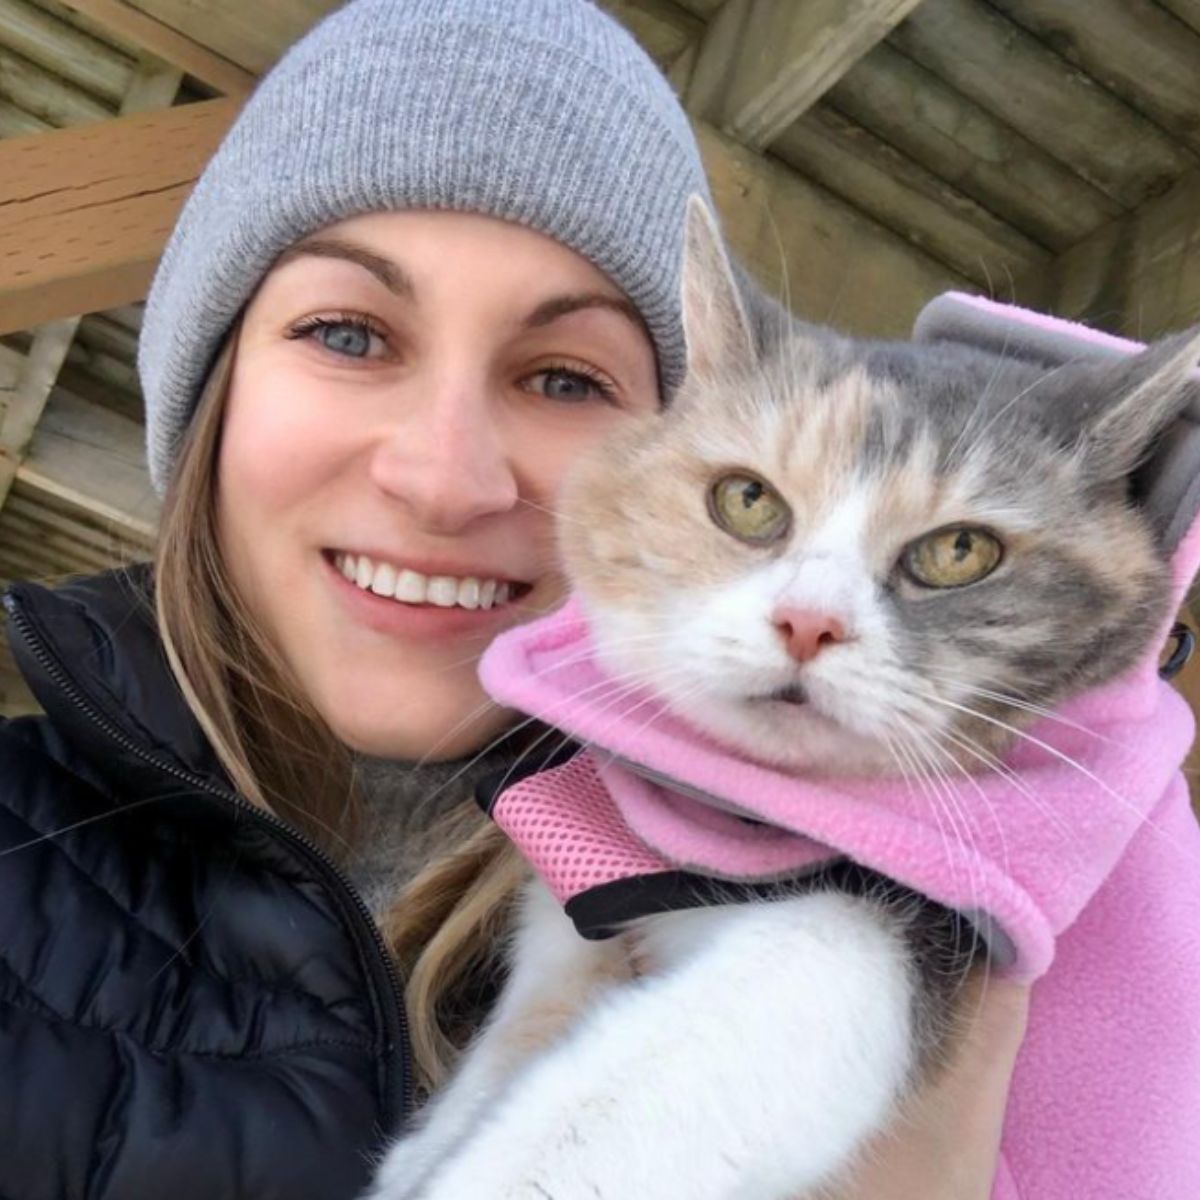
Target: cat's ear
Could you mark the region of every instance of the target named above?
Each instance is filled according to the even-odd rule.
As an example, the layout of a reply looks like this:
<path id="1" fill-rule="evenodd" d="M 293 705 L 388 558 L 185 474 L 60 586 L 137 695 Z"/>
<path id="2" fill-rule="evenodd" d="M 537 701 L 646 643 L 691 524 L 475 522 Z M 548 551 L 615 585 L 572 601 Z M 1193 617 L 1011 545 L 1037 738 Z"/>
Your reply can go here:
<path id="1" fill-rule="evenodd" d="M 1077 393 L 1075 380 L 1071 382 L 1071 391 L 1076 393 L 1075 415 L 1081 416 L 1080 433 L 1090 467 L 1099 477 L 1114 478 L 1128 474 L 1144 459 L 1153 442 L 1193 404 L 1200 410 L 1200 385 L 1194 373 L 1200 362 L 1200 329 L 1194 329 L 1165 338 L 1119 364 L 1089 367 Z"/>
<path id="2" fill-rule="evenodd" d="M 715 219 L 704 200 L 694 193 L 687 200 L 681 279 L 682 320 L 687 352 L 687 376 L 691 378 L 715 380 L 753 367 L 756 360 L 754 343 L 745 307 Z"/>

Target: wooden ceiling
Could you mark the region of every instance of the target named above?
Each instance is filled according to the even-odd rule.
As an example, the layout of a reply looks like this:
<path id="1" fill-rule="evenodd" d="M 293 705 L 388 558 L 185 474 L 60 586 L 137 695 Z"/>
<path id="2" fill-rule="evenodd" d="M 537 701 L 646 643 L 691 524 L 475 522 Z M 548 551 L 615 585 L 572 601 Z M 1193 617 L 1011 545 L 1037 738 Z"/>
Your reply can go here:
<path id="1" fill-rule="evenodd" d="M 1200 0 L 609 0 L 604 6 L 631 30 L 669 77 L 692 114 L 730 240 L 759 276 L 805 315 L 863 332 L 903 336 L 922 301 L 948 287 L 986 292 L 1145 337 L 1200 319 Z M 205 159 L 258 76 L 334 2 L 313 0 L 0 0 L 0 581 L 96 569 L 150 545 L 157 506 L 141 461 L 142 411 L 134 364 L 141 300 L 173 217 Z M 0 662 L 0 713 L 28 704 Z"/>

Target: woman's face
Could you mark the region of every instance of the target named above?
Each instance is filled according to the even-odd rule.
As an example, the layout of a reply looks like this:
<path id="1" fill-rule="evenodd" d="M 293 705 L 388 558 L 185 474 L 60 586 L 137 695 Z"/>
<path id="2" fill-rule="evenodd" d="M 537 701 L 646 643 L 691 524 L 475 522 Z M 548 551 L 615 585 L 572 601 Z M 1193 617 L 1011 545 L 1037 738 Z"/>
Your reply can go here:
<path id="1" fill-rule="evenodd" d="M 525 228 L 472 214 L 374 213 L 328 227 L 286 251 L 261 285 L 245 312 L 233 368 L 218 465 L 218 513 L 221 548 L 235 585 L 323 718 L 346 744 L 364 753 L 395 757 L 456 757 L 482 745 L 512 718 L 488 703 L 475 675 L 478 658 L 496 633 L 551 609 L 565 591 L 555 552 L 553 518 L 558 486 L 575 458 L 619 423 L 658 404 L 653 347 L 635 311 L 608 278 L 572 250 Z"/>

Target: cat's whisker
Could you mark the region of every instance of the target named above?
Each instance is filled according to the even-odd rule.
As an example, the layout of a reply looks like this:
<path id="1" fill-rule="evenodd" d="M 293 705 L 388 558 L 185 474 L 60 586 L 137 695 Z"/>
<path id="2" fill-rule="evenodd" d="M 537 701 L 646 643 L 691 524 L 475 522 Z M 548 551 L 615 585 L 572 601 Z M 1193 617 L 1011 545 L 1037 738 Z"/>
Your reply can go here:
<path id="1" fill-rule="evenodd" d="M 1064 717 L 1054 710 L 1027 700 L 1008 692 L 1001 692 L 982 687 L 942 669 L 934 668 L 926 668 L 924 673 L 931 678 L 935 677 L 973 695 L 978 695 L 1007 705 L 1057 723 L 1108 744 L 1117 744 L 1113 739 L 1098 731 Z"/>
<path id="2" fill-rule="evenodd" d="M 1067 766 L 1071 767 L 1097 786 L 1121 807 L 1137 816 L 1140 824 L 1147 826 L 1164 839 L 1170 841 L 1167 834 L 1126 797 L 1116 791 L 1092 771 L 1054 746 L 1016 727 L 970 708 L 939 697 L 930 697 L 934 702 L 956 710 L 1000 728 L 1017 738 L 1036 746 Z"/>

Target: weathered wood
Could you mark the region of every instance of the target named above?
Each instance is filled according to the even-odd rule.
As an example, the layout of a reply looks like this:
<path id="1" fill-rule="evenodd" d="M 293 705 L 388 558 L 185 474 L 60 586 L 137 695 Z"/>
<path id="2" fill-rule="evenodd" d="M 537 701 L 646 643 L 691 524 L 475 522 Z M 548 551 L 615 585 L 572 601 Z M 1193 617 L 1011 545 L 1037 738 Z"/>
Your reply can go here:
<path id="1" fill-rule="evenodd" d="M 1039 147 L 886 42 L 878 46 L 829 91 L 825 103 L 865 127 L 1039 243 L 1060 253 L 1123 211 L 1121 206 L 1075 174 Z"/>
<path id="2" fill-rule="evenodd" d="M 830 109 L 818 106 L 778 136 L 772 152 L 812 179 L 985 290 L 1007 296 L 1014 276 L 1027 275 L 1050 260 L 1049 252 L 916 163 L 870 133 Z"/>
<path id="3" fill-rule="evenodd" d="M 1060 0 L 989 0 L 993 5 L 1038 38 L 1069 62 L 1079 67 L 1138 111 L 1152 118 L 1159 126 L 1195 150 L 1200 150 L 1200 36 L 1181 28 L 1178 20 L 1152 0 L 1088 0 L 1087 4 L 1064 5 Z"/>
<path id="4" fill-rule="evenodd" d="M 1196 157 L 1092 80 L 988 5 L 968 0 L 938 0 L 918 7 L 892 35 L 893 44 L 1057 158 L 1123 206 L 1132 208 L 1163 191 L 1197 163 Z"/>
<path id="5" fill-rule="evenodd" d="M 87 93 L 63 81 L 27 59 L 0 46 L 0 95 L 7 98 L 20 108 L 57 128 L 100 121 L 111 117 L 113 110 Z"/>
<path id="6" fill-rule="evenodd" d="M 170 12 L 159 20 L 152 6 L 136 7 L 121 0 L 70 0 L 72 6 L 97 24 L 110 30 L 122 39 L 177 67 L 228 96 L 243 98 L 253 90 L 256 75 L 210 48 L 205 37 L 192 38 L 183 24 L 177 25 Z M 209 12 L 211 4 L 199 9 L 191 5 L 185 5 L 191 12 L 190 27 L 216 26 L 220 24 L 220 16 Z M 270 14 L 275 5 L 258 4 L 241 6 L 250 24 Z M 277 54 L 290 43 L 282 42 L 277 49 Z"/>
<path id="7" fill-rule="evenodd" d="M 182 82 L 183 73 L 180 68 L 148 55 L 140 60 L 133 74 L 119 109 L 121 116 L 169 107 L 173 102 Z"/>
<path id="8" fill-rule="evenodd" d="M 18 54 L 109 104 L 116 105 L 126 93 L 135 66 L 131 60 L 51 15 L 46 10 L 24 0 L 0 0 L 0 26 L 5 44 Z"/>
<path id="9" fill-rule="evenodd" d="M 69 317 L 43 326 L 36 331 L 29 353 L 11 390 L 0 392 L 0 468 L 0 510 L 2 508 L 20 465 L 25 457 L 78 324 L 78 317 Z"/>
<path id="10" fill-rule="evenodd" d="M 599 0 L 599 6 L 618 20 L 632 33 L 639 43 L 664 71 L 675 61 L 687 46 L 703 34 L 705 22 L 671 0 Z"/>
<path id="11" fill-rule="evenodd" d="M 95 519 L 109 524 L 116 536 L 145 544 L 152 538 L 160 505 L 149 481 L 144 454 L 144 429 L 134 422 L 56 391 L 50 398 L 24 461 L 18 471 L 18 480 L 34 492 L 93 515 Z"/>
<path id="12" fill-rule="evenodd" d="M 687 94 L 688 109 L 748 145 L 761 150 L 770 144 L 917 6 L 920 0 L 809 0 L 801 5 L 792 0 L 728 0 L 709 26 L 693 68 Z"/>
<path id="13" fill-rule="evenodd" d="M 18 512 L 8 503 L 0 517 L 0 538 L 10 550 L 40 549 L 50 558 L 80 572 L 99 572 L 109 569 L 120 561 L 116 555 L 90 545 L 45 525 L 36 514 Z"/>
<path id="14" fill-rule="evenodd" d="M 341 6 L 342 0 L 274 0 L 249 3 L 244 0 L 207 0 L 201 5 L 192 0 L 99 0 L 77 0 L 81 9 L 109 8 L 118 4 L 185 38 L 254 77 L 262 74 L 323 15 Z M 147 49 L 195 74 L 187 64 L 171 56 L 164 48 L 143 42 Z M 204 79 L 218 87 L 216 80 Z"/>
<path id="15" fill-rule="evenodd" d="M 236 112 L 237 103 L 222 99 L 110 120 L 102 124 L 0 142 L 0 334 L 65 315 L 101 310 L 140 299 L 145 293 L 163 245 L 185 198 Z"/>
<path id="16" fill-rule="evenodd" d="M 1200 33 L 1200 0 L 1158 0 L 1159 4 L 1170 12 L 1196 32 Z"/>
<path id="17" fill-rule="evenodd" d="M 9 101 L 0 97 L 0 139 L 26 136 L 51 130 L 53 126 L 25 111 Z"/>
<path id="18" fill-rule="evenodd" d="M 35 526 L 55 536 L 57 544 L 92 557 L 109 565 L 125 559 L 128 553 L 128 544 L 114 537 L 111 531 L 93 526 L 80 517 L 65 515 L 30 497 L 24 488 L 14 488 L 9 497 L 0 522 L 18 518 L 27 527 Z"/>
<path id="19" fill-rule="evenodd" d="M 1151 201 L 1130 215 L 1111 223 L 1057 259 L 1045 277 L 1053 310 L 1135 338 L 1151 338 L 1167 331 L 1200 322 L 1200 170 L 1179 181 L 1166 195 Z"/>
<path id="20" fill-rule="evenodd" d="M 94 313 L 84 318 L 77 333 L 76 344 L 106 354 L 127 365 L 133 364 L 136 358 L 138 335 L 111 318 L 110 314 Z"/>
<path id="21" fill-rule="evenodd" d="M 905 336 L 918 309 L 933 295 L 951 288 L 974 290 L 969 281 L 802 178 L 781 163 L 753 152 L 704 124 L 696 126 L 715 201 L 734 250 L 771 293 L 789 300 L 795 312 L 813 320 L 834 323 L 849 331 L 884 336 Z"/>

